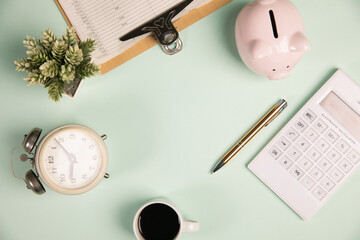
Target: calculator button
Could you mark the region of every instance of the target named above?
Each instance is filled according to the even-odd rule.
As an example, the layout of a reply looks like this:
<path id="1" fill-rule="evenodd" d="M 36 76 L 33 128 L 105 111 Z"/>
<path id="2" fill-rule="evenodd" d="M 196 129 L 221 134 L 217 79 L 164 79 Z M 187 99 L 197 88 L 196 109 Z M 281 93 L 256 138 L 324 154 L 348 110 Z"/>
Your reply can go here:
<path id="1" fill-rule="evenodd" d="M 299 164 L 303 170 L 304 169 L 306 171 L 307 171 L 311 168 L 313 164 L 308 158 L 304 156 L 300 161 Z"/>
<path id="2" fill-rule="evenodd" d="M 313 147 L 307 152 L 307 154 L 310 158 L 311 160 L 315 162 L 321 157 L 321 153 Z"/>
<path id="3" fill-rule="evenodd" d="M 325 158 L 323 158 L 318 162 L 318 166 L 321 167 L 319 168 L 326 172 L 328 172 L 331 168 L 333 165 L 330 161 Z"/>
<path id="4" fill-rule="evenodd" d="M 279 141 L 278 140 L 277 145 L 281 150 L 285 151 L 291 144 L 286 138 L 282 137 L 281 137 Z"/>
<path id="5" fill-rule="evenodd" d="M 339 152 L 334 149 L 332 149 L 328 152 L 327 156 L 331 161 L 335 163 L 340 159 L 341 155 Z"/>
<path id="6" fill-rule="evenodd" d="M 315 197 L 320 201 L 324 199 L 324 198 L 327 194 L 320 186 L 316 186 L 312 192 Z"/>
<path id="7" fill-rule="evenodd" d="M 302 169 L 297 166 L 294 166 L 290 171 L 291 175 L 296 179 L 299 180 L 305 173 Z"/>
<path id="8" fill-rule="evenodd" d="M 330 129 L 325 133 L 324 137 L 331 143 L 335 143 L 336 141 L 339 137 L 339 135 L 335 133 L 335 131 L 331 129 Z"/>
<path id="9" fill-rule="evenodd" d="M 314 127 L 315 129 L 321 133 L 322 133 L 329 127 L 320 119 L 319 119 L 315 122 Z"/>
<path id="10" fill-rule="evenodd" d="M 306 138 L 312 142 L 315 142 L 318 138 L 320 135 L 313 129 L 311 128 L 307 130 L 305 134 Z"/>
<path id="11" fill-rule="evenodd" d="M 295 141 L 299 136 L 299 133 L 292 127 L 290 127 L 286 132 L 285 134 L 287 138 L 291 140 L 291 141 Z"/>
<path id="12" fill-rule="evenodd" d="M 334 188 L 335 184 L 329 177 L 325 177 L 321 182 L 320 184 L 329 192 Z"/>
<path id="13" fill-rule="evenodd" d="M 305 111 L 303 115 L 303 117 L 307 122 L 311 123 L 316 119 L 316 115 L 309 109 Z"/>
<path id="14" fill-rule="evenodd" d="M 304 187 L 308 190 L 309 190 L 314 186 L 316 182 L 309 176 L 305 176 L 301 182 Z"/>
<path id="15" fill-rule="evenodd" d="M 351 150 L 347 156 L 349 160 L 350 159 L 354 164 L 357 164 L 360 160 L 360 154 L 354 150 Z"/>
<path id="16" fill-rule="evenodd" d="M 317 181 L 319 181 L 322 177 L 324 175 L 322 171 L 321 171 L 316 167 L 315 167 L 310 171 L 310 175 Z"/>
<path id="17" fill-rule="evenodd" d="M 294 124 L 295 128 L 301 132 L 304 132 L 305 130 L 308 126 L 307 122 L 306 124 L 304 120 L 300 119 L 298 119 Z"/>
<path id="18" fill-rule="evenodd" d="M 286 156 L 282 156 L 284 157 L 280 158 L 279 163 L 287 170 L 293 165 L 293 161 L 292 161 Z"/>
<path id="19" fill-rule="evenodd" d="M 344 175 L 339 169 L 335 168 L 334 168 L 329 172 L 331 173 L 329 173 L 332 178 L 337 182 L 341 181 L 341 180 L 344 176 Z"/>
<path id="20" fill-rule="evenodd" d="M 327 151 L 330 146 L 330 144 L 326 142 L 322 137 L 316 144 L 316 145 L 320 151 L 324 153 L 325 152 Z"/>
<path id="21" fill-rule="evenodd" d="M 339 162 L 338 167 L 346 173 L 347 173 L 351 170 L 353 166 L 350 162 L 345 159 L 343 159 Z"/>
<path id="22" fill-rule="evenodd" d="M 343 153 L 345 153 L 349 150 L 350 146 L 348 143 L 346 143 L 342 138 L 336 145 L 337 149 L 341 151 Z"/>
<path id="23" fill-rule="evenodd" d="M 300 149 L 299 151 L 296 147 L 291 147 L 289 151 L 288 152 L 288 156 L 289 154 L 290 158 L 296 161 L 301 155 Z"/>
<path id="24" fill-rule="evenodd" d="M 269 151 L 269 154 L 276 160 L 280 157 L 282 153 L 276 146 L 272 146 Z"/>
<path id="25" fill-rule="evenodd" d="M 302 137 L 297 141 L 296 146 L 298 146 L 300 150 L 302 150 L 304 152 L 310 147 L 310 143 L 306 140 L 304 140 L 306 139 Z"/>

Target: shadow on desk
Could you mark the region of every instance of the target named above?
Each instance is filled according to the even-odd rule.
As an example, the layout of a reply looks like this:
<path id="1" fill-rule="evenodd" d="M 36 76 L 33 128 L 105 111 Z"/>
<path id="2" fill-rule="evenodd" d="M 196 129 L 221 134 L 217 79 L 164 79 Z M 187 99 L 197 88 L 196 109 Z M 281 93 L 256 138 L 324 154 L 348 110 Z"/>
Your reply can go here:
<path id="1" fill-rule="evenodd" d="M 233 1 L 227 7 L 229 8 L 227 16 L 222 24 L 223 25 L 222 32 L 221 36 L 220 37 L 223 41 L 225 46 L 227 46 L 226 49 L 231 55 L 238 64 L 241 69 L 242 70 L 251 72 L 245 65 L 239 55 L 238 52 L 235 39 L 235 22 L 238 15 L 241 10 L 245 5 L 249 3 L 250 2 L 246 1 L 240 3 Z"/>
<path id="2" fill-rule="evenodd" d="M 125 229 L 129 232 L 133 233 L 133 220 L 135 215 L 139 208 L 147 202 L 149 201 L 140 200 L 142 201 L 137 201 L 129 202 L 129 203 L 122 206 L 120 210 L 115 213 L 118 215 L 118 218 L 117 218 L 120 223 L 120 226 L 124 229 Z"/>

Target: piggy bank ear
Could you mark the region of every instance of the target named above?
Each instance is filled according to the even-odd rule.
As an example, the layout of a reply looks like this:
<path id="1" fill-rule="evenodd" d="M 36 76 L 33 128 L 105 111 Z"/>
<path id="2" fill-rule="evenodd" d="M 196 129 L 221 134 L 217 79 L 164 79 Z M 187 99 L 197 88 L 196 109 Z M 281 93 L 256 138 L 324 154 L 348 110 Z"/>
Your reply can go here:
<path id="1" fill-rule="evenodd" d="M 310 49 L 310 44 L 306 37 L 305 36 L 302 32 L 297 32 L 291 37 L 289 47 L 290 51 L 297 52 L 304 52 Z"/>
<path id="2" fill-rule="evenodd" d="M 249 47 L 249 52 L 252 59 L 261 59 L 266 57 L 270 55 L 271 51 L 271 48 L 269 44 L 268 44 L 264 41 L 258 39 L 250 42 Z"/>

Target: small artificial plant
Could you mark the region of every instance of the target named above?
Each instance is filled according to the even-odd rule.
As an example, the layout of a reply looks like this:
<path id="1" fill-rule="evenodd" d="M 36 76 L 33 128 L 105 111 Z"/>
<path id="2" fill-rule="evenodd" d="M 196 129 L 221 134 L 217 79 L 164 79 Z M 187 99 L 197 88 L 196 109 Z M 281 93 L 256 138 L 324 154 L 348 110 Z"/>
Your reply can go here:
<path id="1" fill-rule="evenodd" d="M 28 50 L 26 52 L 28 57 L 14 61 L 17 71 L 24 71 L 28 72 L 28 76 L 24 78 L 28 86 L 39 84 L 48 88 L 49 98 L 57 103 L 60 99 L 64 91 L 64 83 L 70 83 L 76 78 L 82 79 L 96 75 L 99 71 L 99 66 L 91 62 L 91 54 L 95 49 L 96 42 L 92 39 L 88 39 L 85 41 L 77 41 L 76 34 L 74 28 L 67 28 L 66 31 L 61 38 L 57 38 L 50 29 L 42 32 L 42 39 L 37 39 L 29 36 L 23 41 L 24 45 Z"/>

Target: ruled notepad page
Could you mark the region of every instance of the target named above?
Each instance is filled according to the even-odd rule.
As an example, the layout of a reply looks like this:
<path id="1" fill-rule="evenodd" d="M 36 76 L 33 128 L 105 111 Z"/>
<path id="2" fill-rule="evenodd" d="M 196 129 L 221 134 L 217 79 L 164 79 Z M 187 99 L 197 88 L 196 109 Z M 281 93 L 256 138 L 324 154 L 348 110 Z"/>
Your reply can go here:
<path id="1" fill-rule="evenodd" d="M 92 55 L 93 61 L 97 64 L 101 64 L 113 58 L 140 41 L 150 34 L 145 34 L 136 38 L 124 42 L 119 40 L 119 38 L 142 24 L 161 14 L 177 4 L 184 0 L 97 0 L 96 0 L 58 0 L 81 40 L 93 37 L 98 44 Z M 191 4 L 184 9 L 174 20 L 176 20 L 190 11 L 211 1 L 212 0 L 194 0 Z"/>

